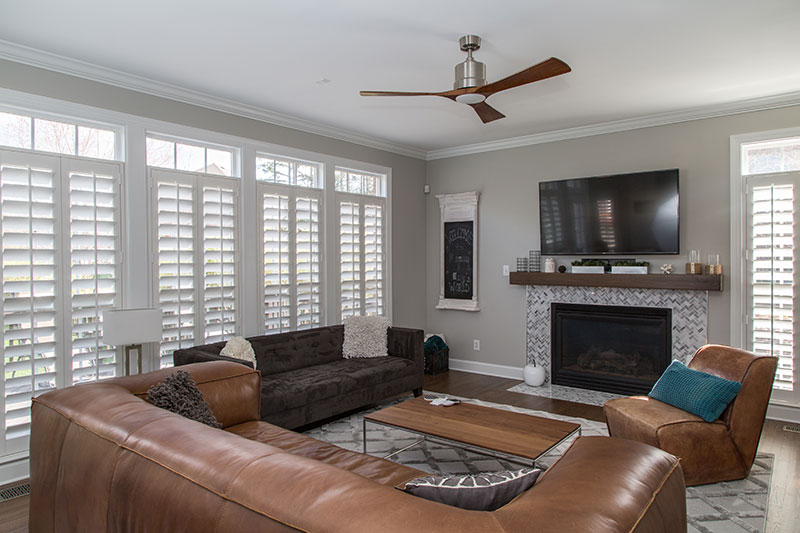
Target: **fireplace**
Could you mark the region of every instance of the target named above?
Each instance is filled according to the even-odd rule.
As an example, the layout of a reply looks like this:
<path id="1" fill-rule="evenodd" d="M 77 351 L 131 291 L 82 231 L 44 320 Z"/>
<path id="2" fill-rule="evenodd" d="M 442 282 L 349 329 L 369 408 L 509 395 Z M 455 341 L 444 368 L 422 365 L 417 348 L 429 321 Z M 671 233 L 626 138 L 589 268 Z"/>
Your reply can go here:
<path id="1" fill-rule="evenodd" d="M 672 310 L 667 308 L 633 307 L 622 306 L 551 303 L 551 357 L 552 383 L 562 385 L 629 395 L 647 393 L 671 361 L 672 349 Z"/>

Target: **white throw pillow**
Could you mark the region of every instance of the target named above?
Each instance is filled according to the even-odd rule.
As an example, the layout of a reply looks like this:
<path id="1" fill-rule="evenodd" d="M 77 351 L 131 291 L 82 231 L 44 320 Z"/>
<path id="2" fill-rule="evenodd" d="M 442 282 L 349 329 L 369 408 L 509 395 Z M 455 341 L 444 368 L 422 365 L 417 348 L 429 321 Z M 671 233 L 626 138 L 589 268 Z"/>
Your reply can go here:
<path id="1" fill-rule="evenodd" d="M 251 343 L 242 337 L 238 336 L 230 339 L 223 348 L 220 353 L 220 355 L 252 362 L 253 368 L 257 368 L 257 361 Z"/>
<path id="2" fill-rule="evenodd" d="M 360 358 L 388 356 L 387 331 L 390 325 L 389 320 L 382 316 L 352 316 L 344 319 L 344 333 L 343 358 Z"/>

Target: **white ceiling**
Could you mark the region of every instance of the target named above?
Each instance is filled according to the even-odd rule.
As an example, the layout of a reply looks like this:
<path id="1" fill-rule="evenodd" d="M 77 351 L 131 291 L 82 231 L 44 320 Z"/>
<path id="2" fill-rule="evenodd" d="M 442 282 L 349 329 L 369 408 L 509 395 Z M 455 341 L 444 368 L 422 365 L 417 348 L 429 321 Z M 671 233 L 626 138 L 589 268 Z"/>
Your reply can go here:
<path id="1" fill-rule="evenodd" d="M 492 2 L 469 0 L 340 1 L 168 0 L 2 0 L 0 40 L 236 102 L 426 152 L 517 137 L 787 94 L 800 100 L 800 0 L 499 0 Z M 452 88 L 454 66 L 465 58 L 456 41 L 465 33 L 479 34 L 485 42 L 475 56 L 487 65 L 487 81 L 495 81 L 554 55 L 571 65 L 573 73 L 496 94 L 487 101 L 508 117 L 485 125 L 468 106 L 437 97 L 368 98 L 357 95 L 359 90 L 440 91 Z M 315 83 L 325 77 L 330 83 Z"/>

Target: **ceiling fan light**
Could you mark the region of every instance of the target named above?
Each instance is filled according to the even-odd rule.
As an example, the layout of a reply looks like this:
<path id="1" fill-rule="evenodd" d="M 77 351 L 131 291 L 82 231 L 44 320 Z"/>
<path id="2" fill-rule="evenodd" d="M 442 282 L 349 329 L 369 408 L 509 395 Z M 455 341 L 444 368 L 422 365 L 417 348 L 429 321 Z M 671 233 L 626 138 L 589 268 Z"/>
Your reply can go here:
<path id="1" fill-rule="evenodd" d="M 485 100 L 485 96 L 481 94 L 477 93 L 467 93 L 456 96 L 455 100 L 460 103 L 469 104 L 475 104 L 483 102 Z"/>

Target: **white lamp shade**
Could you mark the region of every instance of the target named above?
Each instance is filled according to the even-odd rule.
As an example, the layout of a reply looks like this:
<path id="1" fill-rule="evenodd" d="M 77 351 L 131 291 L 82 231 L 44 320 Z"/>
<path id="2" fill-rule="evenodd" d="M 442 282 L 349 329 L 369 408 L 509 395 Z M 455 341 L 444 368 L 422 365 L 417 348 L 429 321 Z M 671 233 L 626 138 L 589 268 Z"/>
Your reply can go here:
<path id="1" fill-rule="evenodd" d="M 142 308 L 144 309 L 104 310 L 103 315 L 103 343 L 114 346 L 137 344 L 160 341 L 162 333 L 162 313 L 160 309 Z"/>

